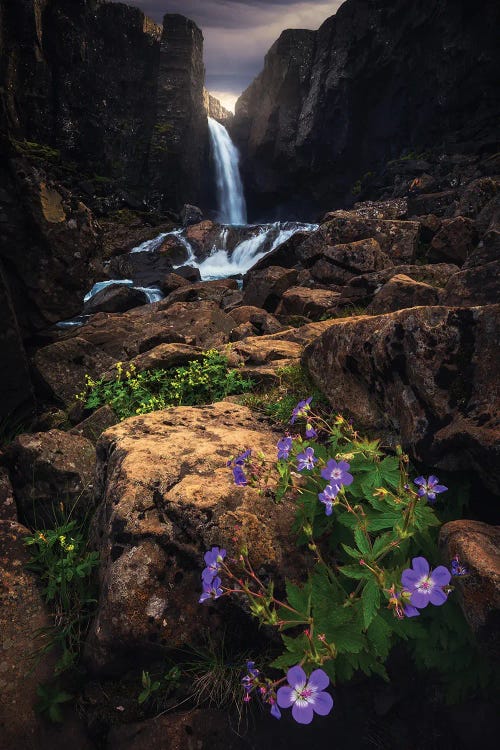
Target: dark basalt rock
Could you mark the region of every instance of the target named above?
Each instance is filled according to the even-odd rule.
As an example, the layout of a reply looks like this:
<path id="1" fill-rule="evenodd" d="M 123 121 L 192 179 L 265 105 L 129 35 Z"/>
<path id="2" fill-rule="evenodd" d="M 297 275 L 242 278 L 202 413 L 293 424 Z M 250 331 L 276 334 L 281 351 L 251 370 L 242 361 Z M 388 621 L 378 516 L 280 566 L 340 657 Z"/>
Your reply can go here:
<path id="1" fill-rule="evenodd" d="M 83 314 L 92 314 L 98 312 L 124 312 L 128 310 L 148 303 L 148 299 L 146 294 L 138 289 L 120 284 L 113 284 L 103 289 L 86 302 L 83 309 Z"/>
<path id="2" fill-rule="evenodd" d="M 485 0 L 477 7 L 464 0 L 419 0 L 409 5 L 406 0 L 348 0 L 315 32 L 299 30 L 283 32 L 266 57 L 263 71 L 238 100 L 231 130 L 240 148 L 250 211 L 257 216 L 277 206 L 288 206 L 288 215 L 310 214 L 312 206 L 328 208 L 353 196 L 381 167 L 392 159 L 385 176 L 392 185 L 396 174 L 401 180 L 401 195 L 406 193 L 411 182 L 429 173 L 431 161 L 424 152 L 429 147 L 466 155 L 456 167 L 468 168 L 467 153 L 494 152 L 500 108 L 497 94 L 500 53 L 495 30 L 500 24 L 500 8 L 496 0 Z M 451 193 L 440 198 L 443 209 L 455 198 Z M 430 213 L 427 207 L 414 213 Z M 431 180 L 428 191 L 435 191 Z"/>

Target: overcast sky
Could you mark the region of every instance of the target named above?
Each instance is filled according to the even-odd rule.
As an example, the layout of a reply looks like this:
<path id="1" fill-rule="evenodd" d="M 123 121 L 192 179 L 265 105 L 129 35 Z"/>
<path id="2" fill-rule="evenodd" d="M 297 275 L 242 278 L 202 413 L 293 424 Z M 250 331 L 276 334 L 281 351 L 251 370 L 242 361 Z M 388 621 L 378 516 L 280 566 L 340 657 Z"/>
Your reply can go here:
<path id="1" fill-rule="evenodd" d="M 262 69 L 264 56 L 271 45 L 285 28 L 300 28 L 317 29 L 326 18 L 335 13 L 342 0 L 308 2 L 301 0 L 128 0 L 128 4 L 136 5 L 157 22 L 161 22 L 164 13 L 180 13 L 194 20 L 202 29 L 205 41 L 205 63 L 207 71 L 207 88 L 232 110 L 236 99 Z"/>

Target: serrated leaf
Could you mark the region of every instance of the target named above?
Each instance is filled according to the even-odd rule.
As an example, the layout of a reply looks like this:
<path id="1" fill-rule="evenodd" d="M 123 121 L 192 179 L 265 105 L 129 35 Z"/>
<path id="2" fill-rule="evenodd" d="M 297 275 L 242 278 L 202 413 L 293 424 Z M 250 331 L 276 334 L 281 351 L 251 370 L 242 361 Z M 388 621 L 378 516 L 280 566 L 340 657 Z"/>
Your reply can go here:
<path id="1" fill-rule="evenodd" d="M 385 660 L 389 653 L 391 645 L 391 628 L 381 616 L 377 615 L 373 620 L 367 630 L 367 636 L 369 641 L 378 657 Z"/>
<path id="2" fill-rule="evenodd" d="M 383 459 L 379 465 L 379 471 L 382 481 L 394 488 L 398 488 L 400 479 L 399 462 L 398 457 L 388 456 Z"/>
<path id="3" fill-rule="evenodd" d="M 358 526 L 354 531 L 354 535 L 356 543 L 359 549 L 363 554 L 359 556 L 366 555 L 371 555 L 371 547 L 365 533 Z"/>
<path id="4" fill-rule="evenodd" d="M 359 653 L 365 645 L 365 640 L 362 634 L 354 629 L 353 626 L 346 626 L 336 629 L 334 640 L 333 640 L 339 653 Z"/>
<path id="5" fill-rule="evenodd" d="M 288 604 L 295 609 L 299 613 L 300 617 L 299 619 L 304 619 L 307 621 L 310 615 L 311 591 L 311 584 L 309 580 L 305 585 L 301 587 L 291 583 L 290 581 L 286 581 L 286 589 Z M 294 616 L 293 612 L 289 612 L 290 617 Z"/>
<path id="6" fill-rule="evenodd" d="M 380 606 L 380 589 L 374 578 L 370 578 L 364 586 L 361 597 L 363 616 L 364 627 L 367 629 L 373 620 Z"/>
<path id="7" fill-rule="evenodd" d="M 371 578 L 372 575 L 370 571 L 363 567 L 359 565 L 348 565 L 339 567 L 339 571 L 344 575 L 349 578 L 360 580 L 366 578 Z"/>
<path id="8" fill-rule="evenodd" d="M 297 654 L 287 651 L 284 652 L 284 653 L 271 662 L 270 666 L 280 669 L 286 670 L 290 667 L 296 665 L 299 660 Z"/>
<path id="9" fill-rule="evenodd" d="M 369 531 L 377 531 L 388 528 L 393 528 L 401 522 L 402 518 L 402 513 L 397 511 L 387 511 L 383 513 L 370 514 L 368 522 L 368 527 Z"/>
<path id="10" fill-rule="evenodd" d="M 359 550 L 353 548 L 348 545 L 341 543 L 341 545 L 347 554 L 351 557 L 356 560 L 360 560 L 360 554 Z"/>

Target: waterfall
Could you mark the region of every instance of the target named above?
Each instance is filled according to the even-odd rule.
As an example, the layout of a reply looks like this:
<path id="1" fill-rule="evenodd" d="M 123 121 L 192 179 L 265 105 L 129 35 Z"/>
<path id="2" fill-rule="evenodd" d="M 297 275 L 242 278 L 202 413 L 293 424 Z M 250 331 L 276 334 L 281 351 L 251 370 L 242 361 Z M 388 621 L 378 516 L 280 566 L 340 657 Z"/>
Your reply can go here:
<path id="1" fill-rule="evenodd" d="M 208 120 L 211 144 L 215 163 L 217 188 L 217 198 L 219 214 L 219 219 L 222 223 L 236 225 L 245 225 L 247 220 L 245 199 L 239 169 L 239 152 L 232 142 L 228 132 L 225 127 L 210 116 Z"/>

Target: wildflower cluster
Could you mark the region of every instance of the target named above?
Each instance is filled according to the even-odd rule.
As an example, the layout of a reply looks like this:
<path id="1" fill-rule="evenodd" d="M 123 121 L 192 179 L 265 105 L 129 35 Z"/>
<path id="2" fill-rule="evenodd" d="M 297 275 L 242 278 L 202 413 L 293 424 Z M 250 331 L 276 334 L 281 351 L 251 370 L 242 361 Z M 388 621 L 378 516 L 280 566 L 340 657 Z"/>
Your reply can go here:
<path id="1" fill-rule="evenodd" d="M 392 456 L 383 453 L 378 441 L 361 438 L 349 422 L 339 415 L 330 422 L 312 411 L 310 398 L 300 401 L 292 411 L 289 431 L 276 444 L 274 496 L 277 504 L 286 496 L 294 501 L 296 509 L 294 529 L 299 544 L 305 546 L 311 563 L 306 579 L 286 582 L 286 597 L 276 598 L 273 581 L 263 580 L 254 572 L 245 540 L 233 559 L 216 546 L 205 555 L 201 602 L 226 596 L 244 596 L 253 615 L 262 623 L 279 629 L 285 650 L 269 666 L 286 673 L 288 684 L 283 686 L 284 678 L 272 681 L 249 663 L 243 684 L 246 702 L 255 694 L 271 707 L 271 713 L 278 718 L 281 709 L 292 708 L 292 717 L 300 723 L 309 723 L 315 714 L 327 715 L 334 703 L 326 689 L 330 681 L 347 680 L 358 670 L 387 678 L 384 662 L 397 639 L 406 640 L 420 632 L 415 620 L 425 609 L 444 606 L 452 590 L 451 577 L 467 573 L 457 558 L 451 561 L 451 570 L 442 564 L 432 567 L 420 551 L 423 538 L 428 559 L 437 560 L 438 552 L 430 530 L 440 524 L 434 508 L 438 496 L 448 489 L 434 476 L 409 479 L 408 458 L 398 446 Z M 237 486 L 269 487 L 269 473 L 264 470 L 265 459 L 248 449 L 227 462 Z M 300 423 L 305 425 L 304 436 L 299 433 Z"/>

